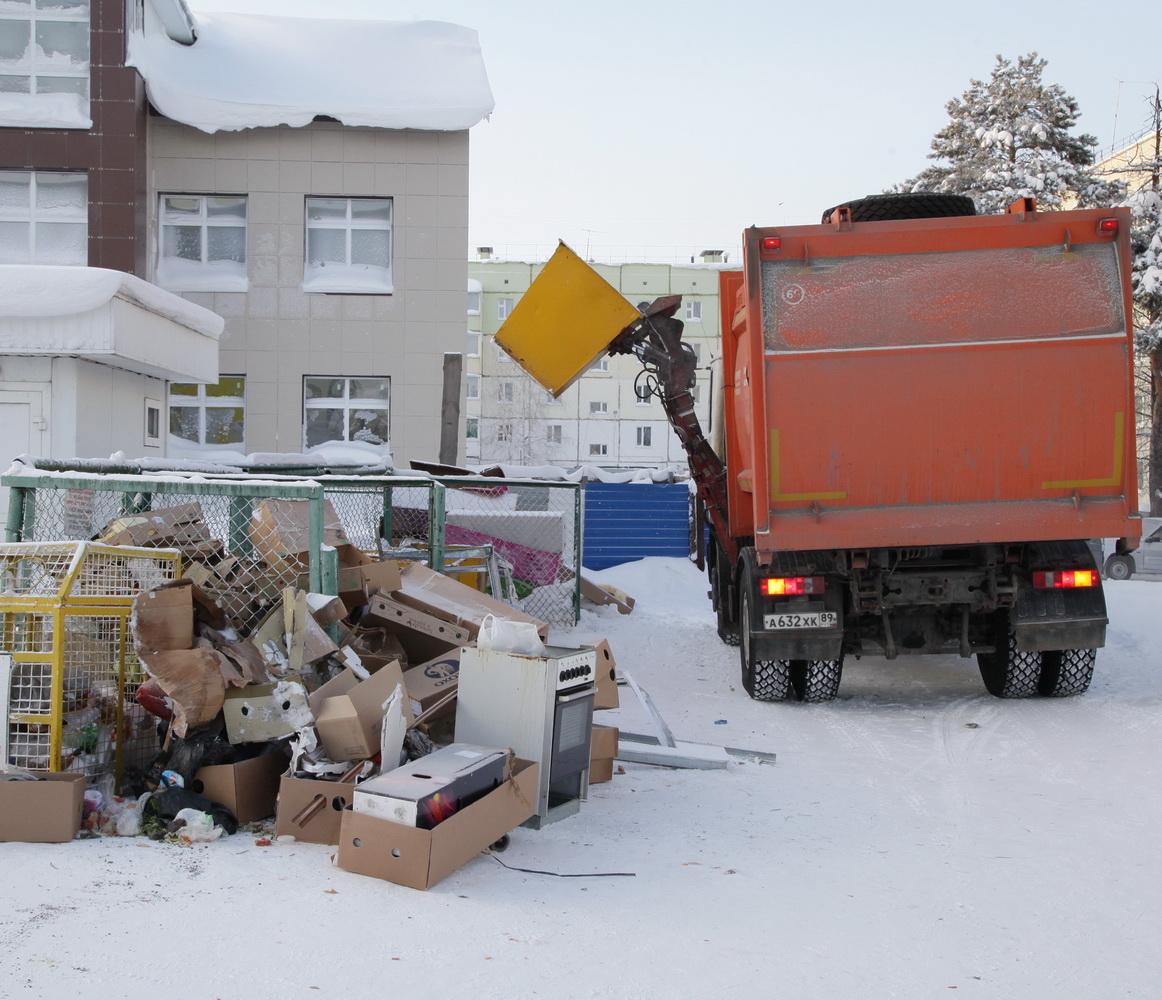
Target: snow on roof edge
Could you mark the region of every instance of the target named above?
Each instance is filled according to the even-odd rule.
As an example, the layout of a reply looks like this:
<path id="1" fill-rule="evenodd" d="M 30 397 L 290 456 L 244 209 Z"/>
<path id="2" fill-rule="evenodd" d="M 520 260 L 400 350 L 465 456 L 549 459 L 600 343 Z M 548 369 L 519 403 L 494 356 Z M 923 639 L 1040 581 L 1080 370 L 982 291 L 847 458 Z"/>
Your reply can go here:
<path id="1" fill-rule="evenodd" d="M 321 117 L 332 118 L 347 126 L 461 132 L 489 116 L 495 105 L 476 30 L 441 21 L 346 20 L 212 12 L 198 14 L 195 44 L 182 46 L 157 28 L 129 37 L 126 65 L 136 67 L 145 81 L 149 101 L 163 116 L 209 133 L 264 127 L 302 127 Z M 322 52 L 342 54 L 344 72 L 324 73 L 318 55 Z"/>
<path id="2" fill-rule="evenodd" d="M 222 316 L 129 273 L 104 268 L 61 265 L 0 265 L 0 318 L 23 318 L 71 315 L 92 311 L 116 298 L 121 298 L 188 328 L 210 339 L 218 340 L 226 324 Z"/>

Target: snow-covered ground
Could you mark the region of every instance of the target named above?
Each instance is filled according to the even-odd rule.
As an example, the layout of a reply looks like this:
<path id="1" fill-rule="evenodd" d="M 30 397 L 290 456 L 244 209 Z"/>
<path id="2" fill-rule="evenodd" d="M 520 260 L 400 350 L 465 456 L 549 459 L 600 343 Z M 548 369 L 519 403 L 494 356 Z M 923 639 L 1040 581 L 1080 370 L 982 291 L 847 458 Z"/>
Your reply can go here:
<path id="1" fill-rule="evenodd" d="M 343 872 L 330 864 L 331 849 L 301 843 L 259 848 L 244 834 L 192 849 L 135 840 L 88 841 L 59 846 L 0 845 L 0 997 L 224 998 L 361 997 L 882 997 L 1097 998 L 1158 996 L 1162 961 L 1162 868 L 1158 844 L 1162 821 L 1162 673 L 1156 633 L 1162 586 L 1134 581 L 1109 586 L 1112 627 L 1092 690 L 1079 700 L 1004 702 L 986 696 L 973 662 L 953 658 L 849 663 L 839 702 L 820 706 L 756 704 L 741 691 L 736 653 L 716 640 L 700 575 L 682 560 L 651 560 L 600 573 L 638 598 L 634 616 L 588 612 L 572 638 L 610 637 L 618 662 L 647 688 L 679 738 L 775 751 L 777 764 L 735 763 L 726 772 L 680 772 L 628 765 L 613 783 L 596 787 L 582 814 L 539 832 L 518 830 L 503 860 L 510 865 L 566 872 L 636 872 L 635 878 L 564 879 L 513 872 L 482 856 L 425 894 Z M 643 732 L 648 723 L 623 687 L 622 728 Z"/>

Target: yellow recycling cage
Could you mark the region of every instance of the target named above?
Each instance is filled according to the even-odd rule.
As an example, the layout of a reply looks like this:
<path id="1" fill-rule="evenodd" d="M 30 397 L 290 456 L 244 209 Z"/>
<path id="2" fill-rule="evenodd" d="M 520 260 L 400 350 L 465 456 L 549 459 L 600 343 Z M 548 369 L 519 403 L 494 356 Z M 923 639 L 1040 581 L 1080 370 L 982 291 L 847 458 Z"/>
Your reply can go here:
<path id="1" fill-rule="evenodd" d="M 84 773 L 91 783 L 111 773 L 119 786 L 125 769 L 146 766 L 158 748 L 156 721 L 137 704 L 134 695 L 144 676 L 133 648 L 130 620 L 135 595 L 180 577 L 180 554 L 175 550 L 115 546 L 91 542 L 23 542 L 0 544 L 0 696 L 1 748 L 10 764 L 22 767 Z"/>

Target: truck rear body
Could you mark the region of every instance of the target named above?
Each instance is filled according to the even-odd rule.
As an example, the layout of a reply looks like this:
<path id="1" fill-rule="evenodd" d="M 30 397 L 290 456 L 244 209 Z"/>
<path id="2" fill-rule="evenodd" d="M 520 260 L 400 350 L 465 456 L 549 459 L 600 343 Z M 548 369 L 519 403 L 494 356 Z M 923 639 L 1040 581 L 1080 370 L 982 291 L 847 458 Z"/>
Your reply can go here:
<path id="1" fill-rule="evenodd" d="M 761 562 L 795 551 L 895 549 L 1132 536 L 1136 503 L 1130 293 L 1127 275 L 1129 217 L 1122 209 L 748 230 L 742 271 L 722 273 L 723 355 L 730 530 L 735 537 L 751 537 Z"/>

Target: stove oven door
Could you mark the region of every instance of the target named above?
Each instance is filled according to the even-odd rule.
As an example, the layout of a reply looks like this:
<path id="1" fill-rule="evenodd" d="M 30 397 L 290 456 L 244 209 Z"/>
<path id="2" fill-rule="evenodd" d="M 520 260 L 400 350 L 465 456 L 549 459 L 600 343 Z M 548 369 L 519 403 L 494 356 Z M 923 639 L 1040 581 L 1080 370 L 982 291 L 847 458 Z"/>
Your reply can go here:
<path id="1" fill-rule="evenodd" d="M 588 787 L 585 779 L 589 765 L 595 688 L 591 685 L 582 689 L 558 694 L 554 720 L 552 754 L 550 762 L 549 808 L 584 797 Z"/>

